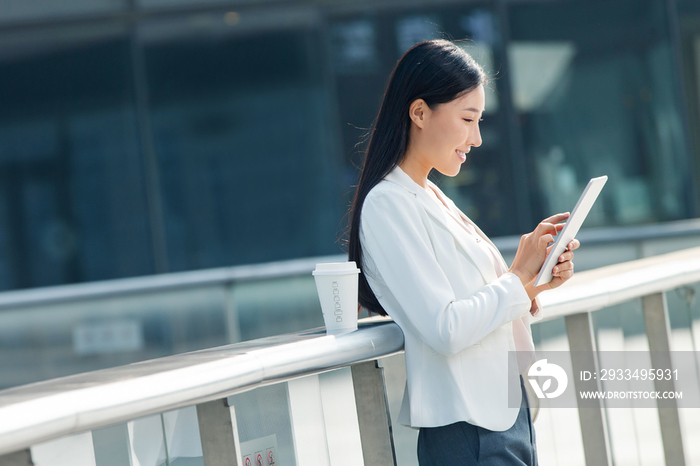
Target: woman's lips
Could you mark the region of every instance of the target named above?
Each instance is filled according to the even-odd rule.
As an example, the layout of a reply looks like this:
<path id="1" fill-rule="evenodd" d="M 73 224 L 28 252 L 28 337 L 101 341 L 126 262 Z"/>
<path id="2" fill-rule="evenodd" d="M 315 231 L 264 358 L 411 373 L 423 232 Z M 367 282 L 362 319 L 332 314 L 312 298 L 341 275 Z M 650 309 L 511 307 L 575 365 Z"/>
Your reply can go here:
<path id="1" fill-rule="evenodd" d="M 462 161 L 462 162 L 466 161 L 466 152 L 461 152 L 463 151 L 456 150 L 457 155 L 459 156 Z"/>

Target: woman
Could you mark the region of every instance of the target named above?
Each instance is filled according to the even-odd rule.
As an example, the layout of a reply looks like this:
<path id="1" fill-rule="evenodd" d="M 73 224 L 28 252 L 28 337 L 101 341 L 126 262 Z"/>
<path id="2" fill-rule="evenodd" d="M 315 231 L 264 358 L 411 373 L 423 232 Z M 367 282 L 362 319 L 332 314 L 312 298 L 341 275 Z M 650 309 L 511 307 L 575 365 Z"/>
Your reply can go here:
<path id="1" fill-rule="evenodd" d="M 573 275 L 573 252 L 580 244 L 574 239 L 553 270 L 553 281 L 536 288 L 533 283 L 556 233 L 569 213 L 555 215 L 541 222 L 533 232 L 522 237 L 512 267 L 508 268 L 493 243 L 427 178 L 432 168 L 447 176 L 457 175 L 471 148 L 480 146 L 479 122 L 484 109 L 486 76 L 477 63 L 459 47 L 443 39 L 418 43 L 399 60 L 390 78 L 372 133 L 351 211 L 349 257 L 361 267 L 359 302 L 370 311 L 391 316 L 404 332 L 407 384 L 399 422 L 420 429 L 418 444 L 419 465 L 466 464 L 486 465 L 537 464 L 534 434 L 522 377 L 512 371 L 523 372 L 532 361 L 533 347 L 529 322 L 540 313 L 536 300 L 538 293 L 559 286 Z M 515 406 L 508 404 L 508 382 L 517 378 Z M 519 350 L 517 370 L 511 363 L 509 380 L 509 351 Z"/>

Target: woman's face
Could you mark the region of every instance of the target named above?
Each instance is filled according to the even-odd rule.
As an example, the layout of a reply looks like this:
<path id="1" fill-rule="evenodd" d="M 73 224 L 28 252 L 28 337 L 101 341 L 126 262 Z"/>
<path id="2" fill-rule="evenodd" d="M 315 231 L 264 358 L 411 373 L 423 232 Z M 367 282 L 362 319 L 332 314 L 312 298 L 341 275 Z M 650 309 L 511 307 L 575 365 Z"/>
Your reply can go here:
<path id="1" fill-rule="evenodd" d="M 485 105 L 485 94 L 483 86 L 479 86 L 468 93 L 449 102 L 438 105 L 431 109 L 421 100 L 415 101 L 420 104 L 417 109 L 412 103 L 411 110 L 411 118 L 417 127 L 411 130 L 409 146 L 413 145 L 411 156 L 419 157 L 418 163 L 429 170 L 434 168 L 444 175 L 451 176 L 457 175 L 471 148 L 480 146 L 482 142 L 479 128 L 479 124 Z"/>

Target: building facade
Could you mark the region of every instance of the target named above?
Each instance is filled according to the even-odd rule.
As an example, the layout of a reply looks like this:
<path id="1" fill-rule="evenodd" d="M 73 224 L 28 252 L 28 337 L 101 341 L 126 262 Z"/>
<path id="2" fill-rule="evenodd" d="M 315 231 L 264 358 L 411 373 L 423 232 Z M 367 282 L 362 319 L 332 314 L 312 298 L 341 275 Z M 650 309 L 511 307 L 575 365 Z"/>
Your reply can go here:
<path id="1" fill-rule="evenodd" d="M 8 0 L 0 8 L 0 291 L 341 253 L 349 205 L 368 134 L 391 69 L 403 53 L 420 39 L 445 38 L 455 40 L 479 61 L 491 76 L 482 130 L 483 146 L 474 151 L 456 178 L 434 177 L 448 195 L 492 237 L 529 232 L 542 217 L 571 208 L 589 177 L 607 174 L 610 180 L 586 227 L 648 224 L 697 217 L 700 198 L 700 4 L 696 0 L 536 1 L 300 1 L 78 0 L 66 2 Z"/>

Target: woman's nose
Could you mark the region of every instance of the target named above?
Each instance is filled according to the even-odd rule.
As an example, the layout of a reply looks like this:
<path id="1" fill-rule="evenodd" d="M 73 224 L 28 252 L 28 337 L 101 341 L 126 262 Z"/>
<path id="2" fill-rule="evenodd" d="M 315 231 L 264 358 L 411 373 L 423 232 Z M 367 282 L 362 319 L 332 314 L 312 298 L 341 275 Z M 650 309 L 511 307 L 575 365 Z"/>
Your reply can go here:
<path id="1" fill-rule="evenodd" d="M 477 126 L 475 130 L 470 134 L 470 137 L 468 142 L 474 147 L 478 147 L 482 144 L 482 140 L 478 126 Z"/>

